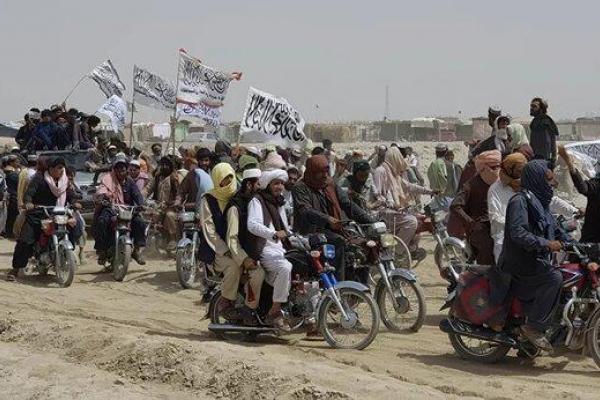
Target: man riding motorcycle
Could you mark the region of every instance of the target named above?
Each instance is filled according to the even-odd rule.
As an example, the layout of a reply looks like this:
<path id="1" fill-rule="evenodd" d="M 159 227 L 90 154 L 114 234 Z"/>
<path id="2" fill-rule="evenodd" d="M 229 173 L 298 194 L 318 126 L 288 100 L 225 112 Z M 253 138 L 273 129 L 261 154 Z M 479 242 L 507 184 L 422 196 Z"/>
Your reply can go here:
<path id="1" fill-rule="evenodd" d="M 167 245 L 168 249 L 174 249 L 176 246 L 176 242 L 178 231 L 177 215 L 172 207 L 175 202 L 178 191 L 179 184 L 173 162 L 169 157 L 165 156 L 159 162 L 158 168 L 152 190 L 149 196 L 161 206 L 162 215 L 160 217 L 163 233 L 167 239 Z"/>
<path id="2" fill-rule="evenodd" d="M 337 276 L 341 280 L 347 280 L 345 268 L 345 253 L 344 249 L 346 241 L 343 235 L 342 211 L 350 218 L 362 224 L 375 222 L 362 208 L 350 201 L 345 191 L 335 184 L 329 174 L 329 161 L 324 155 L 316 155 L 308 159 L 303 179 L 294 186 L 292 193 L 294 204 L 294 212 L 295 230 L 302 235 L 314 233 L 321 233 L 325 235 L 330 243 L 336 247 L 336 253 L 334 262 Z M 347 277 L 353 280 L 354 276 Z M 353 271 L 349 271 L 351 276 Z"/>
<path id="3" fill-rule="evenodd" d="M 74 194 L 69 188 L 69 182 L 65 170 L 65 160 L 61 157 L 52 157 L 45 163 L 45 167 L 41 167 L 31 179 L 24 196 L 24 201 L 27 212 L 25 222 L 21 230 L 21 234 L 15 246 L 12 263 L 13 270 L 8 273 L 8 280 L 15 280 L 19 269 L 25 268 L 29 259 L 33 253 L 35 241 L 41 236 L 41 220 L 46 217 L 43 213 L 35 210 L 35 206 L 56 206 L 63 207 L 67 204 L 74 202 Z M 71 219 L 68 224 L 70 237 L 73 243 L 77 243 L 81 234 L 81 220 Z"/>
<path id="4" fill-rule="evenodd" d="M 206 241 L 214 253 L 213 263 L 215 270 L 224 274 L 221 283 L 221 298 L 217 306 L 217 312 L 227 320 L 250 319 L 239 315 L 235 307 L 242 272 L 242 268 L 249 272 L 249 285 L 251 289 L 247 290 L 245 306 L 251 310 L 256 309 L 264 276 L 263 270 L 257 267 L 255 261 L 246 255 L 245 251 L 240 247 L 238 237 L 239 219 L 235 218 L 238 210 L 236 207 L 227 207 L 236 193 L 237 187 L 234 170 L 229 163 L 218 163 L 210 173 L 215 186 L 202 197 L 200 208 L 200 222 Z"/>
<path id="5" fill-rule="evenodd" d="M 115 216 L 115 212 L 111 206 L 102 204 L 103 201 L 107 201 L 111 204 L 117 204 L 134 206 L 140 206 L 144 205 L 144 199 L 138 187 L 131 177 L 129 177 L 127 169 L 128 165 L 126 157 L 118 155 L 112 162 L 112 170 L 104 174 L 97 189 L 96 195 L 97 209 L 94 216 L 92 231 L 95 241 L 95 247 L 98 257 L 98 264 L 102 265 L 106 263 L 110 249 L 114 244 L 112 221 Z M 142 252 L 146 244 L 145 229 L 145 224 L 141 216 L 136 212 L 131 222 L 131 233 L 133 238 L 134 246 L 132 257 L 139 265 L 146 265 Z"/>

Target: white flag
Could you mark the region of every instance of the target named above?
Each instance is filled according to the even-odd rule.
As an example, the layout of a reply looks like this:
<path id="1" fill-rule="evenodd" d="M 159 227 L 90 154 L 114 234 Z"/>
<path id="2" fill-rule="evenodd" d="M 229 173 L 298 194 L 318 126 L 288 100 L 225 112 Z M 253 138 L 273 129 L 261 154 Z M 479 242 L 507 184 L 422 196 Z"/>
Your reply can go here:
<path id="1" fill-rule="evenodd" d="M 116 70 L 110 60 L 107 60 L 92 70 L 89 76 L 95 81 L 108 99 L 109 98 L 114 95 L 122 97 L 125 90 L 125 86 L 120 79 Z"/>
<path id="2" fill-rule="evenodd" d="M 159 109 L 169 110 L 173 110 L 175 106 L 175 89 L 173 84 L 146 70 L 134 65 L 134 74 L 133 81 L 134 101 L 138 103 Z"/>
<path id="3" fill-rule="evenodd" d="M 97 112 L 108 116 L 111 121 L 112 128 L 115 133 L 120 131 L 124 128 L 126 121 L 127 106 L 124 100 L 117 96 L 114 95 L 109 98 L 107 102 L 103 104 L 101 108 Z"/>
<path id="4" fill-rule="evenodd" d="M 206 121 L 210 125 L 215 126 L 215 117 L 219 116 L 216 126 L 220 124 L 221 109 L 224 104 L 228 89 L 232 78 L 231 74 L 215 70 L 205 65 L 201 64 L 200 60 L 194 58 L 190 56 L 181 49 L 179 54 L 177 98 L 178 110 L 179 115 L 184 115 L 200 118 Z M 179 103 L 188 107 L 179 106 Z"/>
<path id="5" fill-rule="evenodd" d="M 208 125 L 212 127 L 216 127 L 220 126 L 222 113 L 222 107 L 212 107 L 202 103 L 197 104 L 193 104 L 177 103 L 177 117 L 180 118 L 192 117 L 202 119 Z"/>
<path id="6" fill-rule="evenodd" d="M 597 173 L 600 173 L 600 140 L 591 141 L 577 142 L 565 145 L 565 149 L 581 164 L 583 173 L 589 178 L 595 177 Z"/>
<path id="7" fill-rule="evenodd" d="M 271 143 L 276 143 L 293 147 L 299 147 L 307 140 L 303 130 L 305 122 L 299 112 L 292 107 L 286 99 L 261 91 L 251 87 L 249 90 L 245 109 L 240 126 L 240 135 L 249 132 L 257 132 L 261 134 Z"/>

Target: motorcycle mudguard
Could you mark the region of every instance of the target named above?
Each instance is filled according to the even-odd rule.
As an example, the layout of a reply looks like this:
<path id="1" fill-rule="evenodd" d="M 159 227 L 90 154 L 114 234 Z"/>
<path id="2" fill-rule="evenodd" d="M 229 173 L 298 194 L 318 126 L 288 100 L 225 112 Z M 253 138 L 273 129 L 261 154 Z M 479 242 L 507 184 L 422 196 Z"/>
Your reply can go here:
<path id="1" fill-rule="evenodd" d="M 72 243 L 71 243 L 69 239 L 65 238 L 59 242 L 59 246 L 63 246 L 65 249 L 70 250 L 74 250 L 74 247 Z"/>
<path id="2" fill-rule="evenodd" d="M 470 249 L 469 249 L 464 241 L 458 238 L 454 237 L 448 237 L 443 240 L 443 244 L 444 246 L 448 245 L 454 247 L 460 248 L 463 251 L 470 257 L 471 255 Z"/>
<path id="3" fill-rule="evenodd" d="M 390 271 L 389 271 L 388 275 L 389 277 L 398 276 L 410 282 L 417 282 L 416 277 L 413 273 L 408 270 L 400 268 L 396 269 L 394 269 Z"/>
<path id="4" fill-rule="evenodd" d="M 133 241 L 131 237 L 128 235 L 122 235 L 124 236 L 120 236 L 119 239 L 121 241 L 125 244 L 128 245 L 133 245 Z"/>
<path id="5" fill-rule="evenodd" d="M 440 311 L 447 309 L 451 307 L 455 299 L 456 295 L 456 289 L 455 289 L 450 293 L 449 293 L 444 304 L 443 305 L 439 310 Z"/>
<path id="6" fill-rule="evenodd" d="M 177 245 L 177 249 L 181 249 L 185 248 L 188 244 L 190 245 L 192 244 L 192 240 L 190 238 L 184 237 L 178 241 Z"/>
<path id="7" fill-rule="evenodd" d="M 361 283 L 353 281 L 340 281 L 342 282 L 338 282 L 335 286 L 335 289 L 339 289 L 350 288 L 358 290 L 364 292 L 370 292 L 370 288 L 365 285 Z"/>

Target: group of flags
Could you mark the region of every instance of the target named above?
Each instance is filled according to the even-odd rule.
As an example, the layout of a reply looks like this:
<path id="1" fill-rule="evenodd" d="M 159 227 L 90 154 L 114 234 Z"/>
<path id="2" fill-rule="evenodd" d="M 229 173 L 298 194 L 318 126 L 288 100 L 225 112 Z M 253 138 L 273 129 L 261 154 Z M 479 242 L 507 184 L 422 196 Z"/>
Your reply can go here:
<path id="1" fill-rule="evenodd" d="M 134 64 L 133 77 L 133 104 L 140 104 L 162 110 L 173 111 L 177 117 L 189 117 L 201 119 L 209 126 L 217 127 L 221 124 L 222 110 L 231 80 L 241 80 L 242 72 L 227 73 L 207 66 L 198 59 L 188 55 L 184 49 L 180 49 L 177 78 L 177 85 Z M 271 142 L 297 146 L 302 144 L 306 139 L 303 131 L 304 121 L 300 115 L 286 100 L 250 87 L 247 103 L 240 129 L 240 135 L 246 132 L 258 132 L 269 138 Z M 118 131 L 124 129 L 127 104 L 123 97 L 125 86 L 111 60 L 107 60 L 90 71 L 89 77 L 95 81 L 108 100 L 98 111 L 110 119 L 113 130 Z"/>

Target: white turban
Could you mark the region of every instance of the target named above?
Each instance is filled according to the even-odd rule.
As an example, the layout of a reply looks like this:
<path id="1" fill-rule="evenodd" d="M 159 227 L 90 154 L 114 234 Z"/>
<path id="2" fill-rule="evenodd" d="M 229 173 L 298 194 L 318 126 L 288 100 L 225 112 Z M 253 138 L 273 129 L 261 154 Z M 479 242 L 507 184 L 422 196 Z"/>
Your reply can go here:
<path id="1" fill-rule="evenodd" d="M 278 169 L 274 169 L 276 170 L 263 171 L 261 176 L 259 179 L 259 184 L 261 189 L 267 189 L 268 185 L 274 180 L 278 179 L 284 182 L 288 182 L 288 175 L 286 171 Z"/>

